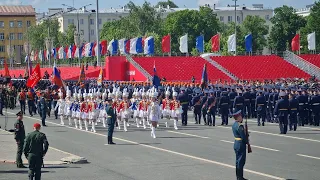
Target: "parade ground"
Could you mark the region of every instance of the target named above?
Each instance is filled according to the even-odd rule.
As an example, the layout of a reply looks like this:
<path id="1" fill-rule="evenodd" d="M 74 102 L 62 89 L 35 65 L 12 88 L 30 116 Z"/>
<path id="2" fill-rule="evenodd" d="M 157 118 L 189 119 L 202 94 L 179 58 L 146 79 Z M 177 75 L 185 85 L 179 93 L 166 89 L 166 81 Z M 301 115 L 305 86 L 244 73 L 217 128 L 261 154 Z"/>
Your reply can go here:
<path id="1" fill-rule="evenodd" d="M 189 111 L 188 126 L 179 126 L 179 130 L 174 130 L 171 123 L 171 128 L 165 128 L 163 121 L 156 130 L 156 139 L 151 138 L 149 129 L 137 128 L 134 123 L 129 123 L 128 132 L 120 131 L 115 128 L 114 139 L 115 145 L 107 145 L 107 129 L 99 123 L 96 133 L 76 129 L 67 125 L 61 127 L 59 119 L 54 121 L 52 113 L 51 118 L 47 118 L 47 127 L 42 127 L 41 131 L 45 133 L 50 144 L 50 148 L 44 160 L 46 165 L 42 170 L 42 179 L 49 180 L 179 180 L 235 180 L 235 156 L 233 148 L 234 138 L 230 127 L 235 120 L 229 119 L 229 126 L 220 126 L 222 120 L 217 116 L 216 126 L 212 127 L 201 125 L 196 125 L 191 111 Z M 318 180 L 320 176 L 320 127 L 298 127 L 298 131 L 288 131 L 288 135 L 279 134 L 278 124 L 267 123 L 264 127 L 258 127 L 256 121 L 249 118 L 248 122 L 253 153 L 247 155 L 244 176 L 252 180 L 269 180 L 273 179 L 296 180 Z M 12 135 L 0 129 L 0 180 L 11 180 L 28 179 L 27 169 L 17 169 L 15 163 L 16 146 Z M 25 115 L 23 120 L 25 125 L 26 133 L 32 131 L 33 123 L 41 121 L 38 114 L 32 117 Z M 61 160 L 69 156 L 85 158 L 88 162 L 79 164 L 67 164 Z M 7 129 L 12 129 L 16 118 L 17 109 L 8 111 L 8 124 Z M 4 130 L 5 116 L 0 116 L 0 124 Z"/>

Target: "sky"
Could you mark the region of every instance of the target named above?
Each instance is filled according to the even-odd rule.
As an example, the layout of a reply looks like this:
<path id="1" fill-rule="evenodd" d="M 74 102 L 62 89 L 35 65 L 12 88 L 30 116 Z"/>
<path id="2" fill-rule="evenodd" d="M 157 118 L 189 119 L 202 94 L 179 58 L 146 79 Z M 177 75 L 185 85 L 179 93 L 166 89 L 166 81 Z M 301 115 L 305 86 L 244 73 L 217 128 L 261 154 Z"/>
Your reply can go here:
<path id="1" fill-rule="evenodd" d="M 16 5 L 20 4 L 27 5 L 31 5 L 35 6 L 36 12 L 46 12 L 48 8 L 57 8 L 64 7 L 60 4 L 66 4 L 72 6 L 76 8 L 92 3 L 93 5 L 87 9 L 95 9 L 95 4 L 96 0 L 0 0 L 0 5 Z M 238 0 L 238 4 L 244 4 L 249 7 L 253 4 L 264 4 L 264 7 L 268 7 L 275 8 L 284 5 L 292 6 L 295 8 L 303 8 L 307 5 L 314 3 L 315 0 Z M 231 0 L 171 0 L 175 3 L 180 7 L 186 7 L 190 8 L 205 4 L 217 4 L 217 6 L 224 6 L 235 3 Z M 119 8 L 129 2 L 129 0 L 99 0 L 99 7 L 102 9 L 115 8 Z M 142 4 L 145 0 L 131 0 L 136 4 Z M 159 0 L 146 0 L 151 3 L 156 4 Z"/>

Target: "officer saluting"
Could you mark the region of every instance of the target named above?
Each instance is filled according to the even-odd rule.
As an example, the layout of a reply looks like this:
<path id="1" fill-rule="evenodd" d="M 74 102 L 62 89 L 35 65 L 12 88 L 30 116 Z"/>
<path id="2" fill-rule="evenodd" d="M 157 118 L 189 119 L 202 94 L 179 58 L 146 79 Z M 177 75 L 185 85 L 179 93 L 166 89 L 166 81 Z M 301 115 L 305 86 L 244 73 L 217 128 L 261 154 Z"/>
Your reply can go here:
<path id="1" fill-rule="evenodd" d="M 49 145 L 45 134 L 39 131 L 41 127 L 40 123 L 35 123 L 34 126 L 34 131 L 28 134 L 28 135 L 25 141 L 24 149 L 24 153 L 29 163 L 29 180 L 33 180 L 35 176 L 35 180 L 40 180 L 41 178 L 41 169 L 43 162 L 43 157 L 46 155 Z"/>
<path id="2" fill-rule="evenodd" d="M 243 178 L 243 170 L 246 160 L 246 147 L 247 143 L 249 146 L 249 142 L 246 134 L 245 129 L 242 123 L 243 121 L 241 110 L 235 112 L 231 115 L 234 117 L 235 121 L 232 127 L 232 129 L 235 139 L 234 145 L 234 149 L 236 156 L 236 172 L 237 180 L 245 180 L 247 179 Z"/>
<path id="3" fill-rule="evenodd" d="M 108 132 L 108 144 L 115 144 L 112 139 L 113 137 L 114 126 L 115 124 L 116 119 L 115 115 L 114 111 L 115 112 L 112 106 L 112 100 L 110 97 L 108 100 L 107 98 L 107 103 L 105 109 L 107 116 Z"/>
<path id="4" fill-rule="evenodd" d="M 24 125 L 22 120 L 23 116 L 23 112 L 21 111 L 16 114 L 17 116 L 17 120 L 14 125 L 15 138 L 17 145 L 16 166 L 17 165 L 18 168 L 26 168 L 23 164 L 21 156 L 22 156 L 24 143 L 25 136 L 25 132 Z"/>

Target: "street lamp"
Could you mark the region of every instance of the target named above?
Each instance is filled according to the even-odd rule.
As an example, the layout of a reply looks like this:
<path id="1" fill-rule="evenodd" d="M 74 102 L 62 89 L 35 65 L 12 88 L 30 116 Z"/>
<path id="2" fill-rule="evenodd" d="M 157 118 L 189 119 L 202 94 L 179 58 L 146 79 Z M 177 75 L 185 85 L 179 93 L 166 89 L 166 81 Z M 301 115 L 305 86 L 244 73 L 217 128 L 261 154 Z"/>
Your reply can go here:
<path id="1" fill-rule="evenodd" d="M 234 11 L 235 15 L 235 41 L 238 42 L 236 41 L 237 37 L 237 1 L 239 0 L 231 0 L 235 2 L 234 9 L 235 7 Z M 235 57 L 237 54 L 237 46 L 235 46 Z"/>
<path id="2" fill-rule="evenodd" d="M 51 50 L 53 46 L 53 39 L 51 37 L 47 37 L 45 41 L 46 49 L 48 50 L 48 54 L 46 55 L 48 55 L 49 65 L 50 67 L 51 63 Z M 55 64 L 55 61 L 54 62 Z"/>
<path id="3" fill-rule="evenodd" d="M 78 49 L 78 53 L 80 53 L 80 49 L 79 48 L 83 42 L 81 38 L 81 34 L 79 32 L 75 31 L 74 34 L 74 42 L 76 46 Z M 78 56 L 79 60 L 79 68 L 81 65 L 81 60 L 80 55 Z"/>

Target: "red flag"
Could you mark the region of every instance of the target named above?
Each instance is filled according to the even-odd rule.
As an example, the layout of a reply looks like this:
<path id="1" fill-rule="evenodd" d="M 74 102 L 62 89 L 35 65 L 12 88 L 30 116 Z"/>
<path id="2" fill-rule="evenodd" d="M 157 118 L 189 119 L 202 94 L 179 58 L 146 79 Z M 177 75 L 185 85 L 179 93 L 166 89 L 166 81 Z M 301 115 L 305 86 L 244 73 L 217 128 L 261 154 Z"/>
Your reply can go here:
<path id="1" fill-rule="evenodd" d="M 221 35 L 217 34 L 211 38 L 212 46 L 212 51 L 215 52 L 219 52 L 220 50 L 220 36 Z"/>
<path id="2" fill-rule="evenodd" d="M 77 46 L 75 45 L 72 46 L 72 51 L 71 52 L 72 58 L 75 58 L 75 54 L 77 49 Z M 57 52 L 58 52 L 58 51 L 57 50 Z"/>
<path id="3" fill-rule="evenodd" d="M 107 47 L 108 45 L 107 40 L 103 40 L 102 42 L 101 40 L 101 55 L 105 55 L 107 52 Z"/>
<path id="4" fill-rule="evenodd" d="M 27 81 L 26 86 L 29 87 L 34 88 L 32 87 L 36 86 L 36 84 L 40 81 L 41 77 L 40 64 L 38 63 L 32 72 L 30 76 Z"/>
<path id="5" fill-rule="evenodd" d="M 10 75 L 7 63 L 6 64 L 6 60 L 4 60 L 4 77 L 10 77 Z"/>
<path id="6" fill-rule="evenodd" d="M 97 43 L 95 41 L 94 44 L 92 48 L 92 55 L 91 53 L 92 57 L 96 56 L 96 52 L 95 49 L 97 45 Z"/>
<path id="7" fill-rule="evenodd" d="M 128 53 L 129 55 L 130 51 L 130 39 L 126 41 L 125 42 L 125 49 L 126 53 Z"/>
<path id="8" fill-rule="evenodd" d="M 300 34 L 296 34 L 294 38 L 292 40 L 291 45 L 292 51 L 299 51 L 300 49 Z"/>
<path id="9" fill-rule="evenodd" d="M 171 51 L 171 36 L 169 35 L 165 36 L 162 38 L 162 52 L 165 53 L 170 53 Z"/>

